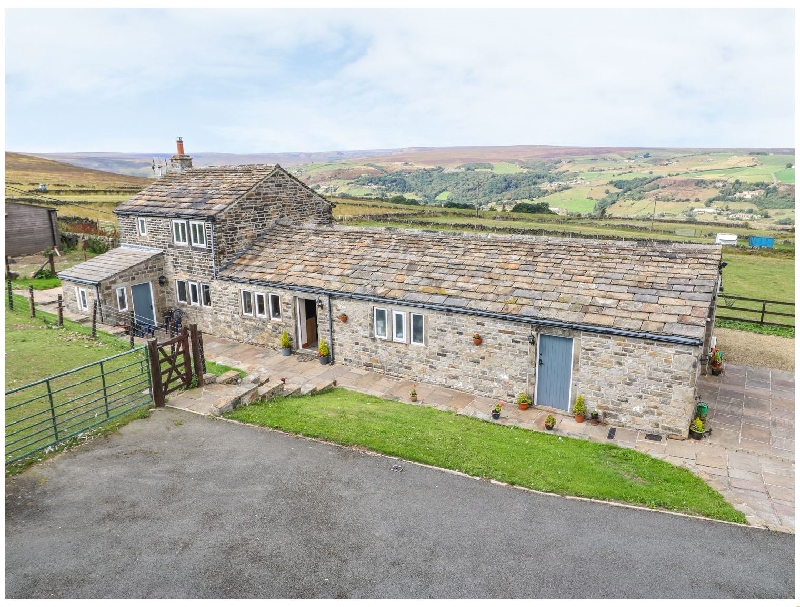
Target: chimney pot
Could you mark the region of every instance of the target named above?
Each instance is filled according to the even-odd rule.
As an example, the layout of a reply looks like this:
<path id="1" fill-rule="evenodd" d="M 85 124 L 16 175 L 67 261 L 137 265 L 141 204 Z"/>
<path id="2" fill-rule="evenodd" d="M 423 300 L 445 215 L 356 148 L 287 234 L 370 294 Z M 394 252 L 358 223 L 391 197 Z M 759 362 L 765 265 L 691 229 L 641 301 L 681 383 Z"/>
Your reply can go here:
<path id="1" fill-rule="evenodd" d="M 181 156 L 185 155 L 183 142 L 182 137 L 178 137 L 177 140 L 177 155 Z"/>

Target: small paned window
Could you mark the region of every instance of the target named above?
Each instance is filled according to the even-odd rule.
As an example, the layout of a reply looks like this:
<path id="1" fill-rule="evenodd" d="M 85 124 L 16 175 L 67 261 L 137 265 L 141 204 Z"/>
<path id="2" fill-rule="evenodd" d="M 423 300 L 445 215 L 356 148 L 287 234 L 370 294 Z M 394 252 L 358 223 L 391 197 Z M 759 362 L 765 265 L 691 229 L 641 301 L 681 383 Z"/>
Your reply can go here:
<path id="1" fill-rule="evenodd" d="M 116 295 L 118 307 L 118 311 L 125 311 L 128 309 L 127 300 L 126 287 L 118 287 L 116 290 Z"/>
<path id="2" fill-rule="evenodd" d="M 187 282 L 182 280 L 176 280 L 176 298 L 179 303 L 188 303 L 188 289 Z"/>
<path id="3" fill-rule="evenodd" d="M 424 316 L 421 314 L 411 313 L 411 344 L 424 344 Z"/>
<path id="4" fill-rule="evenodd" d="M 387 339 L 387 318 L 388 314 L 386 309 L 380 308 L 375 308 L 374 315 L 374 332 L 376 338 Z"/>
<path id="5" fill-rule="evenodd" d="M 82 288 L 76 287 L 76 296 L 78 304 L 79 309 L 84 311 L 88 310 L 88 299 L 87 295 L 86 290 Z"/>
<path id="6" fill-rule="evenodd" d="M 253 314 L 253 293 L 249 291 L 242 291 L 242 314 L 252 316 Z"/>
<path id="7" fill-rule="evenodd" d="M 206 307 L 211 307 L 211 300 L 210 285 L 206 284 L 201 284 L 202 305 Z"/>
<path id="8" fill-rule="evenodd" d="M 190 221 L 189 224 L 190 231 L 191 245 L 197 247 L 206 247 L 205 226 L 204 222 L 194 221 Z"/>
<path id="9" fill-rule="evenodd" d="M 144 217 L 139 217 L 138 220 L 138 230 L 140 235 L 145 235 L 147 234 L 147 230 L 146 221 Z"/>
<path id="10" fill-rule="evenodd" d="M 200 300 L 199 287 L 198 283 L 194 282 L 189 282 L 189 290 L 190 302 L 189 300 L 190 305 L 200 305 Z"/>
<path id="11" fill-rule="evenodd" d="M 187 229 L 185 221 L 173 220 L 172 224 L 173 230 L 173 237 L 175 245 L 188 245 L 187 236 Z"/>
<path id="12" fill-rule="evenodd" d="M 278 320 L 281 318 L 280 299 L 279 295 L 275 294 L 269 294 L 270 310 L 270 318 L 273 320 Z"/>
<path id="13" fill-rule="evenodd" d="M 400 342 L 407 342 L 406 333 L 406 317 L 404 312 L 393 311 L 393 341 Z"/>
<path id="14" fill-rule="evenodd" d="M 266 295 L 262 293 L 255 293 L 256 306 L 255 313 L 257 317 L 261 317 L 265 318 L 267 316 L 266 299 Z"/>

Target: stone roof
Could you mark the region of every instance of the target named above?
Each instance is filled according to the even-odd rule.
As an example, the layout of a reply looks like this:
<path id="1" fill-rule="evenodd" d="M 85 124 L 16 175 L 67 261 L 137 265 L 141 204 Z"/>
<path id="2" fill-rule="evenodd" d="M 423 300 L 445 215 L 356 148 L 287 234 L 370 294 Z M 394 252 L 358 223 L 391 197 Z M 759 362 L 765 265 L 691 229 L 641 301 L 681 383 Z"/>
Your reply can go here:
<path id="1" fill-rule="evenodd" d="M 276 224 L 254 245 L 223 268 L 218 277 L 238 281 L 254 281 L 333 290 L 342 293 L 374 296 L 398 301 L 453 306 L 457 308 L 655 334 L 703 339 L 709 309 L 717 284 L 721 246 L 586 240 L 465 234 L 411 230 L 328 227 L 305 227 Z"/>
<path id="2" fill-rule="evenodd" d="M 113 249 L 92 259 L 56 273 L 61 280 L 72 280 L 85 283 L 97 284 L 105 280 L 113 277 L 164 252 L 160 249 L 133 248 L 123 245 L 122 247 Z"/>
<path id="3" fill-rule="evenodd" d="M 226 209 L 274 171 L 277 165 L 243 165 L 189 169 L 178 173 L 169 173 L 117 207 L 114 213 L 121 214 L 131 214 L 210 217 Z"/>

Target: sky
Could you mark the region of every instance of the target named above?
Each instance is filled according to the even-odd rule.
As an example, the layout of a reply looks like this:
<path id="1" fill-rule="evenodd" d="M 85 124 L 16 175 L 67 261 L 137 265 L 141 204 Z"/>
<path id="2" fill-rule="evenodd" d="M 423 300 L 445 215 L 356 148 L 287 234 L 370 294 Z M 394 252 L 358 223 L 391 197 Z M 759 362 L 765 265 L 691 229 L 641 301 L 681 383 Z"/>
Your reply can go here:
<path id="1" fill-rule="evenodd" d="M 5 14 L 5 150 L 20 152 L 171 152 L 177 135 L 184 138 L 187 152 L 261 153 L 487 145 L 544 145 L 682 147 L 794 147 L 794 9 L 486 9 L 306 10 L 6 9 Z"/>

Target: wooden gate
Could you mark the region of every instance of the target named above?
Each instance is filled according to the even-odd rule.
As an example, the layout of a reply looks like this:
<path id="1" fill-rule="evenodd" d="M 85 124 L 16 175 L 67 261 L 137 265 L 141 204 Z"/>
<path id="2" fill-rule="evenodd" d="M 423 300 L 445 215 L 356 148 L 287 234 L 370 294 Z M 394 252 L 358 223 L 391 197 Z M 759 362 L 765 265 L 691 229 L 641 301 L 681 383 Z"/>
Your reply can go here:
<path id="1" fill-rule="evenodd" d="M 153 399 L 157 407 L 164 406 L 166 396 L 173 392 L 191 387 L 193 375 L 196 379 L 196 386 L 204 386 L 203 371 L 205 367 L 201 346 L 201 335 L 197 328 L 196 324 L 191 324 L 188 330 L 184 327 L 178 335 L 160 344 L 154 339 L 148 340 L 148 350 L 152 374 Z"/>

